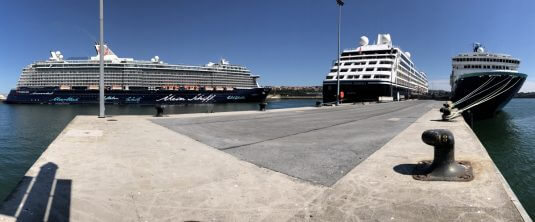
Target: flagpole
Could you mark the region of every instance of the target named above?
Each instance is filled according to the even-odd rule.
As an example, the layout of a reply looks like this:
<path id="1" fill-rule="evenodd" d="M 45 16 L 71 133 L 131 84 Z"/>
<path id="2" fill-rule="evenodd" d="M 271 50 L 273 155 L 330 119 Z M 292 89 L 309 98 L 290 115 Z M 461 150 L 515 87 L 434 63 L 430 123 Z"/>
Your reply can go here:
<path id="1" fill-rule="evenodd" d="M 100 42 L 99 47 L 100 63 L 99 90 L 99 118 L 105 118 L 105 114 L 104 93 L 104 49 L 104 36 L 103 31 L 104 33 L 103 24 L 103 0 L 100 0 L 100 19 L 99 17 L 100 23 Z"/>

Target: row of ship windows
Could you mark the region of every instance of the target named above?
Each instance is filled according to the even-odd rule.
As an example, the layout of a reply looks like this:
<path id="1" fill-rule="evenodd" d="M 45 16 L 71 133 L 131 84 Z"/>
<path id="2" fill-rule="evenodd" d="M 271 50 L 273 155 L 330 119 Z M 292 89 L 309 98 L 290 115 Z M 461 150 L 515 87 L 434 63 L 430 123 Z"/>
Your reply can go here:
<path id="1" fill-rule="evenodd" d="M 412 70 L 411 68 L 412 72 L 407 69 L 407 67 L 402 64 L 403 65 L 398 66 L 398 69 L 403 71 L 407 73 L 411 73 L 411 77 L 412 76 L 422 81 L 424 81 L 425 77 L 424 79 L 424 74 L 421 73 L 413 69 Z"/>
<path id="2" fill-rule="evenodd" d="M 474 61 L 483 62 L 498 62 L 507 63 L 518 64 L 521 62 L 517 60 L 508 59 L 504 59 L 488 58 L 453 58 L 453 61 L 460 62 L 470 62 Z"/>
<path id="3" fill-rule="evenodd" d="M 406 62 L 400 62 L 400 65 L 405 68 L 405 69 L 410 70 L 413 72 L 418 72 L 411 66 L 406 64 Z"/>
<path id="4" fill-rule="evenodd" d="M 427 81 L 425 81 L 419 76 L 415 74 L 411 74 L 402 69 L 399 69 L 401 70 L 397 72 L 398 76 L 402 76 L 403 77 L 407 80 L 411 80 L 415 82 L 417 82 L 421 84 L 425 84 L 423 83 Z M 404 71 L 406 72 L 403 72 Z"/>
<path id="5" fill-rule="evenodd" d="M 257 84 L 253 83 L 241 83 L 243 84 L 235 83 L 230 83 L 222 82 L 214 83 L 192 82 L 169 83 L 146 83 L 142 84 L 136 83 L 128 83 L 111 82 L 105 84 L 115 85 L 146 86 L 157 86 L 173 84 L 174 85 L 197 85 L 202 86 L 219 86 L 224 85 L 240 87 L 247 87 L 254 86 Z M 73 86 L 83 86 L 98 85 L 98 83 L 85 84 L 79 83 L 68 83 L 56 84 L 52 83 L 42 84 L 35 84 L 29 83 L 31 84 L 18 84 L 18 87 L 31 87 L 38 86 L 42 87 L 51 86 L 58 86 L 62 85 Z"/>
<path id="6" fill-rule="evenodd" d="M 358 65 L 366 65 L 366 62 L 353 62 L 355 63 L 349 62 L 347 62 L 342 64 L 343 66 Z M 393 61 L 387 60 L 382 60 L 384 61 L 379 61 L 379 64 L 393 64 Z M 369 65 L 373 65 L 377 64 L 378 61 L 369 61 L 368 63 Z M 335 66 L 338 66 L 338 63 L 335 63 Z"/>
<path id="7" fill-rule="evenodd" d="M 212 76 L 214 77 L 206 76 L 197 76 L 193 75 L 189 76 L 170 76 L 166 75 L 144 76 L 140 76 L 118 75 L 106 75 L 105 78 L 126 79 L 214 79 L 247 80 L 251 80 L 255 78 L 249 77 L 243 77 L 221 76 Z M 96 75 L 82 75 L 84 76 L 76 75 L 21 75 L 20 79 L 97 79 L 100 77 Z"/>
<path id="8" fill-rule="evenodd" d="M 425 85 L 424 81 L 422 81 L 419 77 L 419 76 L 413 74 L 409 74 L 402 72 L 398 71 L 397 74 L 397 79 L 406 80 L 404 81 L 410 82 L 414 82 L 423 85 Z M 401 71 L 403 71 L 402 69 Z"/>
<path id="9" fill-rule="evenodd" d="M 388 56 L 370 56 L 352 57 L 343 57 L 339 60 L 345 61 L 343 60 L 360 60 L 377 59 L 395 59 L 395 55 L 390 55 Z"/>
<path id="10" fill-rule="evenodd" d="M 148 76 L 144 75 L 130 75 L 124 74 L 126 75 L 116 74 L 110 74 L 106 73 L 106 78 L 128 78 L 137 79 L 142 78 L 146 79 L 167 78 L 173 78 L 186 79 L 193 78 L 204 79 L 215 78 L 238 79 L 254 79 L 250 76 L 241 76 L 219 75 L 208 76 L 190 75 L 167 75 L 163 74 L 159 75 L 152 75 Z M 76 78 L 74 79 L 83 78 L 99 78 L 99 75 L 69 75 L 53 74 L 33 75 L 24 74 L 20 76 L 23 78 Z"/>
<path id="11" fill-rule="evenodd" d="M 421 87 L 422 88 L 426 88 L 422 86 L 426 84 L 420 84 L 420 85 L 412 83 L 403 79 L 399 77 L 396 78 L 396 83 L 397 83 L 404 86 L 409 86 L 415 88 Z M 388 79 L 391 77 L 388 75 L 373 75 L 373 78 L 372 75 L 362 75 L 362 79 Z M 346 79 L 346 75 L 340 75 L 340 79 L 344 79 L 348 80 L 353 79 L 359 79 L 360 77 L 360 75 L 347 75 L 347 77 Z M 336 76 L 327 76 L 327 79 L 336 79 Z"/>
<path id="12" fill-rule="evenodd" d="M 341 77 L 338 79 L 358 79 L 360 78 L 360 75 L 347 75 L 347 78 L 346 77 L 346 75 L 342 75 L 338 76 Z M 374 75 L 373 79 L 388 79 L 391 77 L 388 75 Z M 362 75 L 362 79 L 371 79 L 372 77 L 372 75 Z M 327 79 L 337 79 L 336 76 L 327 76 Z"/>
<path id="13" fill-rule="evenodd" d="M 252 84 L 242 85 L 231 85 L 220 84 L 216 85 L 197 85 L 195 86 L 199 86 L 206 87 L 204 86 L 219 87 L 253 87 L 257 86 Z M 137 87 L 161 87 L 162 85 L 155 84 L 147 85 L 141 85 L 131 84 L 125 85 L 117 84 L 113 84 L 111 85 L 124 86 L 129 86 L 130 88 L 131 89 Z M 16 87 L 58 87 L 58 85 L 54 85 L 50 84 L 51 85 L 20 85 Z M 72 85 L 73 88 L 82 87 L 89 87 L 86 85 Z M 193 85 L 195 84 L 184 84 L 185 86 L 189 85 Z"/>
<path id="14" fill-rule="evenodd" d="M 144 81 L 163 81 L 170 80 L 174 81 L 183 80 L 201 80 L 212 81 L 216 80 L 237 81 L 255 81 L 251 78 L 242 79 L 230 78 L 168 78 L 164 77 L 154 78 L 126 78 L 107 76 L 104 79 L 109 80 Z M 44 81 L 48 80 L 61 81 L 78 81 L 91 80 L 98 81 L 99 77 L 60 77 L 55 77 L 57 78 L 52 77 L 48 78 L 38 77 L 39 78 L 33 77 L 21 77 L 20 80 L 35 81 Z"/>
<path id="15" fill-rule="evenodd" d="M 122 68 L 126 67 L 131 68 L 152 68 L 175 69 L 214 69 L 234 71 L 248 71 L 248 69 L 242 67 L 226 66 L 217 67 L 217 66 L 206 68 L 208 67 L 182 66 L 178 66 L 156 65 L 149 65 L 129 64 L 121 63 L 123 64 L 105 63 L 103 66 L 111 68 Z M 61 64 L 36 64 L 32 67 L 41 68 L 61 68 L 66 67 L 73 68 L 77 68 L 86 66 L 91 67 L 98 67 L 101 65 L 98 63 L 88 63 L 84 64 L 80 63 L 76 64 L 63 63 Z"/>
<path id="16" fill-rule="evenodd" d="M 216 83 L 220 82 L 233 83 L 254 83 L 254 81 L 227 81 L 223 80 L 211 81 L 198 81 L 192 80 L 170 81 L 125 81 L 109 79 L 106 79 L 106 82 L 121 83 L 137 83 L 141 84 L 144 83 L 150 83 L 154 82 L 158 83 L 175 82 L 201 82 Z M 22 80 L 21 83 L 30 84 L 45 84 L 52 83 L 56 84 L 79 83 L 98 83 L 98 80 L 81 80 L 77 81 L 69 80 L 56 81 L 52 80 L 44 81 L 28 81 Z"/>
<path id="17" fill-rule="evenodd" d="M 408 59 L 404 53 L 401 53 L 401 61 L 405 62 L 406 63 L 410 65 L 408 66 L 414 67 L 414 64 Z"/>
<path id="18" fill-rule="evenodd" d="M 120 72 L 106 71 L 105 74 L 128 75 L 145 75 L 149 76 L 158 75 L 170 75 L 181 76 L 185 75 L 208 76 L 216 76 L 221 75 L 241 77 L 247 77 L 251 75 L 249 74 L 226 73 L 215 72 L 203 73 L 188 73 L 166 72 L 130 72 L 132 71 L 124 72 Z M 77 71 L 66 71 L 50 70 L 35 72 L 26 70 L 22 73 L 34 74 L 38 75 L 55 74 L 75 74 L 80 75 L 78 74 L 93 75 L 99 75 L 99 71 L 89 71 L 85 70 Z"/>
<path id="19" fill-rule="evenodd" d="M 380 54 L 396 54 L 397 52 L 397 50 L 393 49 L 388 49 L 390 50 L 385 50 L 367 51 L 361 51 L 347 52 L 343 52 L 342 55 L 343 56 L 359 55 L 363 55 Z"/>
<path id="20" fill-rule="evenodd" d="M 464 65 L 464 68 L 467 69 L 491 69 L 508 70 L 514 70 L 514 68 L 508 66 L 504 66 L 488 65 Z"/>
<path id="21" fill-rule="evenodd" d="M 166 79 L 162 80 L 152 79 L 125 79 L 109 78 L 105 78 L 105 81 L 124 82 L 166 82 L 173 81 L 171 82 L 192 81 L 196 81 L 215 82 L 219 81 L 234 82 L 240 83 L 247 82 L 253 82 L 255 81 L 251 79 L 249 80 L 244 80 L 222 79 L 216 79 L 212 80 L 202 79 L 186 79 L 188 80 L 180 79 Z M 98 79 L 20 79 L 21 82 L 98 82 Z"/>
<path id="22" fill-rule="evenodd" d="M 392 70 L 391 68 L 387 68 L 381 67 L 375 68 L 371 67 L 373 68 L 366 68 L 365 71 L 390 71 Z M 354 68 L 352 69 L 340 69 L 340 72 L 349 72 L 347 71 L 354 72 L 361 72 L 365 69 L 361 68 Z M 337 69 L 331 69 L 330 72 L 332 73 L 337 72 Z"/>

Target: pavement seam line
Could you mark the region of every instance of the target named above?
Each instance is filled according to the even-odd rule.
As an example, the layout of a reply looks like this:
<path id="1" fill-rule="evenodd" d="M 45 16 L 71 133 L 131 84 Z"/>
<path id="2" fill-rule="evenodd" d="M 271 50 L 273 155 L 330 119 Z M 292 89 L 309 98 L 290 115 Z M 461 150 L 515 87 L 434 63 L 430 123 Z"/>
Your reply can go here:
<path id="1" fill-rule="evenodd" d="M 316 128 L 304 131 L 282 136 L 277 137 L 264 140 L 251 143 L 228 147 L 217 149 L 223 151 L 242 147 L 261 143 L 275 140 L 293 136 L 307 133 L 321 130 L 333 127 L 338 126 L 349 124 L 363 120 L 364 120 L 395 112 L 408 109 L 413 107 L 415 106 L 408 106 L 401 109 L 396 110 L 392 110 L 367 117 L 345 122 L 334 124 L 328 126 Z"/>
<path id="2" fill-rule="evenodd" d="M 246 121 L 263 119 L 267 119 L 281 117 L 289 117 L 300 116 L 316 114 L 321 113 L 329 113 L 334 112 L 349 111 L 363 108 L 359 106 L 358 107 L 350 108 L 342 107 L 346 109 L 329 110 L 321 111 L 310 113 L 291 114 L 289 115 L 269 116 L 260 117 L 254 118 L 242 119 L 238 119 L 219 121 L 205 122 L 184 124 L 181 126 L 198 125 L 205 124 L 220 123 L 231 122 L 242 121 Z M 371 104 L 374 105 L 382 105 L 380 104 Z M 200 118 L 198 117 L 190 117 L 193 118 Z M 264 114 L 267 115 L 269 114 Z"/>

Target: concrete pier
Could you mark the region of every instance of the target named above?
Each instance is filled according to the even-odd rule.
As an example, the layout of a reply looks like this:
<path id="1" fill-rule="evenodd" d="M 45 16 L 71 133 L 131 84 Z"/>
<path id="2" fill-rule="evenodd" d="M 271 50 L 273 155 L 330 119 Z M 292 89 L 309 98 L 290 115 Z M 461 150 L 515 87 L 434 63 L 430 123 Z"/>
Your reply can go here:
<path id="1" fill-rule="evenodd" d="M 144 116 L 119 116 L 100 119 L 93 116 L 77 116 L 63 131 L 29 170 L 18 186 L 0 207 L 0 221 L 96 221 L 370 221 L 531 221 L 473 132 L 461 119 L 453 122 L 440 122 L 439 102 L 425 101 L 406 101 L 392 103 L 330 107 L 220 113 L 175 115 L 159 118 Z M 471 182 L 415 181 L 410 173 L 417 161 L 433 159 L 433 148 L 423 143 L 420 138 L 422 131 L 434 128 L 450 129 L 456 137 L 456 159 L 472 162 L 475 177 Z"/>

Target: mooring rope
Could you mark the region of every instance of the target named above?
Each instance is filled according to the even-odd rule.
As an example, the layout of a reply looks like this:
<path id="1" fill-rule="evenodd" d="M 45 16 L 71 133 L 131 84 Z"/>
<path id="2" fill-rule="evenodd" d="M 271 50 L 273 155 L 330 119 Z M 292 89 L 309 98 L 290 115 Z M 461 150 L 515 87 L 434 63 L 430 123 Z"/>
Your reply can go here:
<path id="1" fill-rule="evenodd" d="M 455 118 L 459 116 L 465 111 L 471 108 L 481 104 L 494 98 L 506 92 L 516 85 L 521 79 L 522 78 L 518 78 L 516 82 L 504 90 L 503 89 L 516 77 L 510 76 L 507 78 L 499 82 L 498 84 L 502 82 L 503 82 L 508 79 L 508 82 L 494 91 L 488 95 L 478 100 L 467 106 L 466 106 L 459 110 L 450 114 L 450 115 L 443 117 L 446 119 L 450 120 Z M 492 88 L 497 85 L 497 84 L 492 85 L 494 86 L 488 88 L 484 90 L 477 94 L 479 94 Z"/>
<path id="2" fill-rule="evenodd" d="M 453 107 L 452 108 L 461 103 L 473 97 L 472 95 L 478 91 L 492 81 L 495 77 L 496 76 L 493 76 L 483 84 L 470 93 L 468 94 L 464 97 L 457 101 L 458 102 L 453 103 Z"/>

